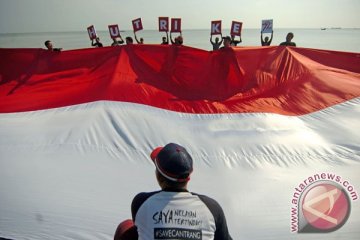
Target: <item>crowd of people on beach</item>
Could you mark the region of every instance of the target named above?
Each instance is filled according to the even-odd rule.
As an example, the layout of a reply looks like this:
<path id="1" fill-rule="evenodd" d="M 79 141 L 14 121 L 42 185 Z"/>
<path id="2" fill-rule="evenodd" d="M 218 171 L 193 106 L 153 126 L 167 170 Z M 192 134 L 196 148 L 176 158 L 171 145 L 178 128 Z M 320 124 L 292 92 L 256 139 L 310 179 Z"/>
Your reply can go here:
<path id="1" fill-rule="evenodd" d="M 210 42 L 213 48 L 213 51 L 226 48 L 235 47 L 242 42 L 241 34 L 237 41 L 235 35 L 227 36 L 224 37 L 221 35 L 215 38 L 215 41 L 213 41 L 213 34 L 210 37 Z M 183 44 L 184 41 L 181 32 L 179 36 L 173 38 L 171 31 L 170 34 L 170 39 L 167 31 L 165 37 L 163 35 L 161 45 L 166 45 L 170 44 L 179 46 Z M 113 42 L 110 46 L 119 46 L 125 43 L 127 45 L 133 44 L 134 42 L 133 38 L 129 36 L 125 37 L 125 42 L 121 36 L 118 38 L 113 38 Z M 296 47 L 296 43 L 292 41 L 295 35 L 291 32 L 289 32 L 286 37 L 286 41 L 279 44 L 279 46 L 292 46 Z M 261 32 L 261 46 L 270 46 L 273 38 L 273 32 L 272 30 L 270 38 L 267 36 L 263 39 L 263 32 Z M 50 51 L 61 51 L 63 48 L 54 48 L 52 42 L 48 39 L 45 43 L 46 48 Z M 91 40 L 91 46 L 96 47 L 102 47 L 104 46 L 101 42 L 99 37 L 94 38 L 96 39 Z M 138 39 L 136 34 L 134 31 L 134 37 L 137 44 L 144 44 L 144 40 L 142 37 Z"/>

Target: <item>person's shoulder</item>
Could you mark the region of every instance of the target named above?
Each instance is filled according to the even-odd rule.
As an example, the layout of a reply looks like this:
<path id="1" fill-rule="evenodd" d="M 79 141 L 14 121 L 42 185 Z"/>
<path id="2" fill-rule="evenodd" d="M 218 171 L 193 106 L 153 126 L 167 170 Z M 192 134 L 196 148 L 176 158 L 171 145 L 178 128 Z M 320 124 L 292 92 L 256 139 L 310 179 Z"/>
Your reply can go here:
<path id="1" fill-rule="evenodd" d="M 154 191 L 152 192 L 141 192 L 136 195 L 135 196 L 132 201 L 132 205 L 133 207 L 135 206 L 139 206 L 148 199 L 152 196 L 155 195 L 155 194 L 161 192 L 159 191 Z"/>
<path id="2" fill-rule="evenodd" d="M 133 199 L 131 204 L 131 208 L 132 216 L 133 220 L 135 220 L 136 215 L 138 211 L 145 201 L 155 194 L 161 192 L 159 191 L 155 191 L 153 192 L 142 192 L 137 194 Z"/>
<path id="3" fill-rule="evenodd" d="M 137 194 L 134 198 L 135 199 L 143 198 L 147 198 L 155 194 L 161 192 L 159 191 L 155 191 L 151 192 L 141 192 Z"/>
<path id="4" fill-rule="evenodd" d="M 224 219 L 224 213 L 222 208 L 220 204 L 214 199 L 206 195 L 196 194 L 197 193 L 192 193 L 193 195 L 197 195 L 199 198 L 206 206 L 210 211 L 215 219 L 219 220 L 220 219 Z"/>
<path id="5" fill-rule="evenodd" d="M 278 45 L 280 46 L 296 46 L 296 43 L 294 42 L 283 42 Z"/>

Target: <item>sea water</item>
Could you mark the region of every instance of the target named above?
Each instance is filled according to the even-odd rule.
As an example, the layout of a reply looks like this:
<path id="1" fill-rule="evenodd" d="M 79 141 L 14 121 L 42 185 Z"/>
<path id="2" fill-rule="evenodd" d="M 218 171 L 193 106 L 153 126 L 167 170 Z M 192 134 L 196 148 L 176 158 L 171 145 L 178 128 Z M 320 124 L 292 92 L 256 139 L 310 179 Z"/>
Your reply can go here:
<path id="1" fill-rule="evenodd" d="M 318 29 L 275 29 L 271 46 L 278 45 L 285 40 L 286 35 L 289 31 L 294 33 L 294 41 L 298 47 L 332 50 L 337 51 L 355 52 L 360 53 L 360 29 L 328 29 L 324 30 Z M 86 29 L 84 31 L 72 32 L 58 32 L 36 33 L 0 33 L 0 48 L 45 48 L 44 43 L 47 40 L 51 40 L 55 47 L 60 47 L 66 50 L 86 48 L 92 47 Z M 210 41 L 210 33 L 207 28 L 202 30 L 184 30 L 182 34 L 184 39 L 184 45 L 205 50 L 213 50 Z M 261 46 L 260 29 L 243 29 L 242 34 L 242 43 L 237 46 Z M 155 30 L 144 30 L 137 32 L 138 40 L 141 36 L 147 44 L 160 44 L 162 37 L 166 35 Z M 110 46 L 112 41 L 109 34 L 108 30 L 98 31 L 101 42 L 106 46 Z M 125 31 L 121 33 L 123 39 L 127 36 L 135 37 L 132 31 Z M 222 30 L 228 34 L 229 30 Z M 179 35 L 175 33 L 174 36 Z M 264 37 L 270 35 L 266 34 Z"/>

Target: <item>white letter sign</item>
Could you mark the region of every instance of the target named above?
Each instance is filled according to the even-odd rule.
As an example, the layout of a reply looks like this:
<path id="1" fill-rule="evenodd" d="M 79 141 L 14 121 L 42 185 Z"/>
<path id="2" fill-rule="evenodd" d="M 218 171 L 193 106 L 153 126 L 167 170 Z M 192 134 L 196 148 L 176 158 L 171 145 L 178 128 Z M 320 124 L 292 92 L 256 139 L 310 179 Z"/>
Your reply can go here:
<path id="1" fill-rule="evenodd" d="M 211 35 L 215 35 L 223 33 L 221 31 L 221 20 L 216 20 L 218 21 L 212 21 L 211 24 Z"/>
<path id="2" fill-rule="evenodd" d="M 181 32 L 181 18 L 172 18 L 171 21 L 171 32 Z"/>
<path id="3" fill-rule="evenodd" d="M 230 34 L 232 35 L 241 36 L 242 24 L 242 22 L 232 21 L 231 30 Z"/>
<path id="4" fill-rule="evenodd" d="M 95 28 L 92 24 L 91 27 L 90 25 L 87 29 L 90 40 L 96 39 L 97 36 Z"/>
<path id="5" fill-rule="evenodd" d="M 113 25 L 108 25 L 110 36 L 113 39 L 120 37 L 120 33 L 119 28 L 117 24 Z"/>
<path id="6" fill-rule="evenodd" d="M 273 29 L 273 20 L 271 19 L 267 19 L 269 20 L 262 20 L 262 23 L 261 32 L 266 33 L 272 33 Z"/>
<path id="7" fill-rule="evenodd" d="M 132 23 L 134 32 L 138 31 L 143 29 L 141 18 L 139 18 L 132 21 Z"/>
<path id="8" fill-rule="evenodd" d="M 159 17 L 159 32 L 168 32 L 169 30 L 169 18 L 167 17 Z"/>

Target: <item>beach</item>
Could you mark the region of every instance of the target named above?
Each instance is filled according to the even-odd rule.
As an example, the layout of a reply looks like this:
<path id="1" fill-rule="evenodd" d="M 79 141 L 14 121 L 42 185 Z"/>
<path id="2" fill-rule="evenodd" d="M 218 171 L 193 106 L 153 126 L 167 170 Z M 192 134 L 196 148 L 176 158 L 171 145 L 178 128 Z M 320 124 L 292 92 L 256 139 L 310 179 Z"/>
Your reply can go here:
<path id="1" fill-rule="evenodd" d="M 295 29 L 286 28 L 282 29 L 274 29 L 274 34 L 271 46 L 278 45 L 285 40 L 285 37 L 288 32 L 293 32 L 295 36 L 293 40 L 299 47 L 360 53 L 360 29 L 333 29 L 329 28 L 325 30 L 321 30 L 320 28 L 308 29 L 295 28 Z M 51 40 L 55 47 L 60 47 L 66 50 L 89 48 L 91 47 L 90 41 L 85 27 L 83 31 L 65 32 L 22 33 L 0 33 L 0 48 L 45 48 L 44 43 L 47 40 Z M 183 30 L 184 45 L 205 50 L 212 50 L 209 40 L 210 36 L 210 29 L 201 29 L 197 30 Z M 245 46 L 260 46 L 260 29 L 243 29 L 242 34 L 242 43 L 237 46 Z M 146 44 L 157 44 L 161 43 L 161 38 L 166 35 L 155 30 L 144 30 L 137 32 L 138 38 L 143 37 Z M 104 46 L 110 46 L 112 41 L 108 30 L 99 30 L 97 32 Z M 133 32 L 128 30 L 121 33 L 122 37 L 130 36 L 133 37 Z M 226 36 L 229 30 L 225 28 L 223 36 Z M 264 37 L 270 35 L 264 33 Z M 174 34 L 176 37 L 178 34 Z"/>

